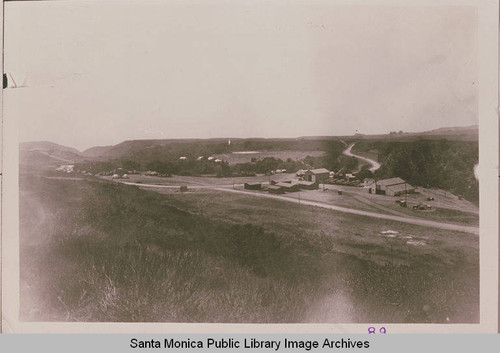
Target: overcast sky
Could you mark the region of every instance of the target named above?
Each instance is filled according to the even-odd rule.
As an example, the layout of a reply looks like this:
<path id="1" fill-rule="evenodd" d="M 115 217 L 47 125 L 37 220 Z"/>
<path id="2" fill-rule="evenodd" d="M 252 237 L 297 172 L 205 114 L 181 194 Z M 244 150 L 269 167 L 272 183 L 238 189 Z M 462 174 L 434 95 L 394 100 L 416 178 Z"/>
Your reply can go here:
<path id="1" fill-rule="evenodd" d="M 129 139 L 162 138 L 267 137 L 293 137 L 311 135 L 339 135 L 359 133 L 386 133 L 392 130 L 421 131 L 447 126 L 463 126 L 477 124 L 477 22 L 475 9 L 465 7 L 387 7 L 337 6 L 323 2 L 260 2 L 211 3 L 203 5 L 187 2 L 142 2 L 134 3 L 26 2 L 6 3 L 5 24 L 5 69 L 21 88 L 5 89 L 5 116 L 20 120 L 20 141 L 47 140 L 82 149 L 97 145 L 110 145 Z"/>

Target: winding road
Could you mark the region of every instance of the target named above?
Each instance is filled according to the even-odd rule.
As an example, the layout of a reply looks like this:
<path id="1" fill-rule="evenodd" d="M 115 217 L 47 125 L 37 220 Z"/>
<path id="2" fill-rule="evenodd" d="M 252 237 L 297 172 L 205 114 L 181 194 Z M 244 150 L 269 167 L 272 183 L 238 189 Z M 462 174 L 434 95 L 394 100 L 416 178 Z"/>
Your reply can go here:
<path id="1" fill-rule="evenodd" d="M 353 154 L 351 151 L 355 144 L 356 143 L 353 143 L 348 146 L 346 150 L 343 151 L 343 154 L 347 156 L 354 157 L 370 164 L 371 168 L 368 169 L 372 172 L 373 172 L 380 168 L 381 165 L 378 162 L 368 158 L 361 156 Z"/>

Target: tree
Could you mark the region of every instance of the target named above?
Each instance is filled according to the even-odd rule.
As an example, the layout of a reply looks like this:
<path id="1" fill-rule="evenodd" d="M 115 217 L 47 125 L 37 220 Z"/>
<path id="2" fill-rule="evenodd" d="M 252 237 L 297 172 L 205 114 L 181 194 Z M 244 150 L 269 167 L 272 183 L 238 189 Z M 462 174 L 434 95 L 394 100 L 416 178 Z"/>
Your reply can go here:
<path id="1" fill-rule="evenodd" d="M 366 178 L 373 178 L 374 174 L 370 171 L 368 166 L 364 165 L 361 169 L 357 175 L 357 177 L 359 180 L 363 180 Z"/>

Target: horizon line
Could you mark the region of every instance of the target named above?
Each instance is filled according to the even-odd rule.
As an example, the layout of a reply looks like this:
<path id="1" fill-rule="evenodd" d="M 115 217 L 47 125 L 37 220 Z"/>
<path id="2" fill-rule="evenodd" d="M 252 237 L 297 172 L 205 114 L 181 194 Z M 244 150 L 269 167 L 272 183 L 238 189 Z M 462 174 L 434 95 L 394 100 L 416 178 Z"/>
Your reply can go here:
<path id="1" fill-rule="evenodd" d="M 77 150 L 79 153 L 94 148 L 103 148 L 116 146 L 125 142 L 140 141 L 153 141 L 170 140 L 174 141 L 191 140 L 249 140 L 253 139 L 268 140 L 293 140 L 317 138 L 341 138 L 363 136 L 390 136 L 392 131 L 391 132 L 367 134 L 358 132 L 348 135 L 308 135 L 289 137 L 259 137 L 255 136 L 251 137 L 187 137 L 161 138 L 149 138 L 125 139 L 115 144 L 97 145 L 81 149 L 68 145 L 48 140 L 37 140 L 19 141 L 19 144 L 28 143 L 51 143 Z M 422 131 L 412 131 L 394 130 L 396 136 L 399 135 L 416 135 L 428 133 L 440 130 L 463 128 L 478 128 L 480 124 L 471 124 L 473 125 L 451 126 L 445 126 L 434 129 Z M 400 134 L 399 131 L 403 131 Z"/>

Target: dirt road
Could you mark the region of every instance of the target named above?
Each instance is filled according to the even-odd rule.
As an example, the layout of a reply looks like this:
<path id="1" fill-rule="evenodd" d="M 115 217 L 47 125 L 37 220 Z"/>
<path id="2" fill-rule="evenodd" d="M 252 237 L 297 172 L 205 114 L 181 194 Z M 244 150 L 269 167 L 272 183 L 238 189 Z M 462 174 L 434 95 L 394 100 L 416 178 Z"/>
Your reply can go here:
<path id="1" fill-rule="evenodd" d="M 368 163 L 372 166 L 369 170 L 372 172 L 373 172 L 380 168 L 381 165 L 378 162 L 368 158 L 353 154 L 351 151 L 355 143 L 353 143 L 349 145 L 346 150 L 342 151 L 344 155 L 357 158 Z"/>
<path id="2" fill-rule="evenodd" d="M 239 190 L 220 188 L 212 188 L 215 190 L 223 191 L 256 196 L 257 197 L 266 197 L 290 202 L 319 207 L 341 212 L 382 219 L 429 227 L 463 232 L 475 234 L 479 235 L 479 230 L 478 228 L 438 222 L 421 219 L 376 213 L 348 208 L 314 201 L 302 200 L 276 195 L 266 193 L 250 192 Z"/>

